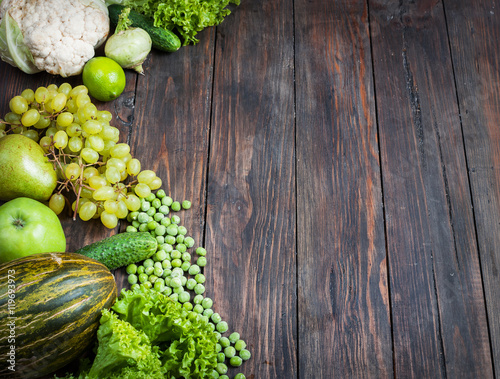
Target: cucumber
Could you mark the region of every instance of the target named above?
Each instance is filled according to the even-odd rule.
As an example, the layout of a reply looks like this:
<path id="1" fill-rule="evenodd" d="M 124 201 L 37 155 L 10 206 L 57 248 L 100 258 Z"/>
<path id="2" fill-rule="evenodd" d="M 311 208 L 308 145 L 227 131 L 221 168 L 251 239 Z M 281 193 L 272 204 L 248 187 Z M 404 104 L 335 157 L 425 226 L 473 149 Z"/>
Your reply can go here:
<path id="1" fill-rule="evenodd" d="M 162 28 L 154 26 L 153 20 L 131 9 L 128 18 L 132 22 L 131 26 L 141 28 L 147 32 L 150 36 L 152 41 L 152 46 L 157 49 L 168 52 L 176 52 L 181 46 L 181 42 L 178 36 L 172 31 Z M 115 25 L 118 23 L 119 16 L 125 6 L 113 4 L 108 7 L 109 17 L 111 22 Z"/>
<path id="2" fill-rule="evenodd" d="M 91 244 L 85 246 L 74 252 L 92 258 L 104 264 L 110 271 L 134 263 L 142 261 L 150 257 L 156 252 L 158 244 L 156 239 L 148 232 L 124 232 L 112 236 Z"/>

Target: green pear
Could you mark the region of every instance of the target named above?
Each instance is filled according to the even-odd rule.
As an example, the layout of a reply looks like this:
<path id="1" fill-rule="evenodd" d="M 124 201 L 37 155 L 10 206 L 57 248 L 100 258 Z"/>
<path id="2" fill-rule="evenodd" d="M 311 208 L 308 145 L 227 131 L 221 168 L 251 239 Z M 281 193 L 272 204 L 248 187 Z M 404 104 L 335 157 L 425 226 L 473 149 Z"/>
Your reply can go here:
<path id="1" fill-rule="evenodd" d="M 8 201 L 20 197 L 28 197 L 40 201 L 45 201 L 49 199 L 57 184 L 57 176 L 52 163 L 47 158 L 44 151 L 38 143 L 27 137 L 20 134 L 10 134 L 0 138 L 0 200 Z"/>

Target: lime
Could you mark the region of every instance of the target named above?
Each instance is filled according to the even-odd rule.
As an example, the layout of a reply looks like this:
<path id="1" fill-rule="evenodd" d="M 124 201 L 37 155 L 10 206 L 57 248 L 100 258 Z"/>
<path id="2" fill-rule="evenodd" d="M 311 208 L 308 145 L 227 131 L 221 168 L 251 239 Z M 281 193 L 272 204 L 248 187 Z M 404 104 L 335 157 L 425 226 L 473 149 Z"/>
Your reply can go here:
<path id="1" fill-rule="evenodd" d="M 118 63 L 111 59 L 106 57 L 94 57 L 85 64 L 82 74 L 83 83 L 88 89 L 91 96 L 98 100 L 106 102 L 115 99 L 120 96 L 124 89 L 126 84 L 125 72 Z"/>

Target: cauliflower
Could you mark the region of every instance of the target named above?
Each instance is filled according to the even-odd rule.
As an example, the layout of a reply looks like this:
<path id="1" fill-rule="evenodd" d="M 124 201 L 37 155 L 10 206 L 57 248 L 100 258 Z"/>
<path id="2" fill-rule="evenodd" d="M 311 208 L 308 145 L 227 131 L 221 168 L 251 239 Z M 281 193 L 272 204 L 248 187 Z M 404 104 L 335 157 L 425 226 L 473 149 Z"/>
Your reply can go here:
<path id="1" fill-rule="evenodd" d="M 64 77 L 80 74 L 86 62 L 94 56 L 96 48 L 100 46 L 106 39 L 109 33 L 109 20 L 107 8 L 102 0 L 0 0 L 0 56 L 2 60 L 28 73 L 43 71 Z"/>

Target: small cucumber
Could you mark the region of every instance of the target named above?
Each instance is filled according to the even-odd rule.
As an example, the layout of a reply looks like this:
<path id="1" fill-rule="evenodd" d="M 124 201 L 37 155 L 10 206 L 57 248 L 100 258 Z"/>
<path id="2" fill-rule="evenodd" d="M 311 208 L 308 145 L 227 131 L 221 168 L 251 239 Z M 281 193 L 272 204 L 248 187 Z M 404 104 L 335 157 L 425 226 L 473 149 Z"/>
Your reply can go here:
<path id="1" fill-rule="evenodd" d="M 149 34 L 151 38 L 153 47 L 159 50 L 170 52 L 176 52 L 181 46 L 181 42 L 178 36 L 170 30 L 154 26 L 153 20 L 131 9 L 128 18 L 132 22 L 131 26 L 141 28 Z M 109 17 L 111 22 L 115 25 L 118 23 L 119 16 L 125 6 L 116 4 L 108 6 Z"/>
<path id="2" fill-rule="evenodd" d="M 158 243 L 156 239 L 148 232 L 123 232 L 85 246 L 74 252 L 94 259 L 104 264 L 110 271 L 134 263 L 144 260 L 150 257 L 156 252 Z"/>

